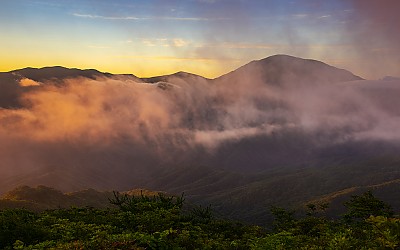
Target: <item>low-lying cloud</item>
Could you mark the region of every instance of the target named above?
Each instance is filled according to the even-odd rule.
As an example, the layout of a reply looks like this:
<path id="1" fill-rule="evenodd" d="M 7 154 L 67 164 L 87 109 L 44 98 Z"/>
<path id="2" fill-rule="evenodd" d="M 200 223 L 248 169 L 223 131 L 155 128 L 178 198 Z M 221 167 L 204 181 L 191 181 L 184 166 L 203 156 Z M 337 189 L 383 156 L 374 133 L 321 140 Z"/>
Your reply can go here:
<path id="1" fill-rule="evenodd" d="M 83 78 L 69 79 L 62 82 L 41 84 L 24 93 L 21 97 L 24 108 L 0 110 L 0 168 L 3 184 L 0 189 L 7 188 L 17 183 L 46 184 L 57 175 L 75 179 L 51 184 L 66 190 L 92 186 L 99 188 L 130 188 L 149 176 L 153 170 L 163 166 L 206 163 L 208 159 L 219 152 L 220 147 L 232 146 L 241 151 L 243 141 L 278 139 L 281 145 L 298 143 L 285 134 L 300 133 L 308 143 L 322 147 L 349 141 L 375 140 L 392 142 L 400 140 L 400 112 L 394 107 L 400 107 L 400 81 L 358 81 L 345 83 L 327 84 L 293 87 L 296 83 L 277 86 L 266 83 L 254 75 L 241 75 L 237 81 L 219 80 L 210 82 L 196 77 L 170 78 L 168 87 L 140 82 L 127 76 L 91 79 Z M 273 154 L 273 148 L 250 148 L 264 155 Z M 241 169 L 252 168 L 243 165 Z M 249 149 L 247 145 L 242 153 Z"/>

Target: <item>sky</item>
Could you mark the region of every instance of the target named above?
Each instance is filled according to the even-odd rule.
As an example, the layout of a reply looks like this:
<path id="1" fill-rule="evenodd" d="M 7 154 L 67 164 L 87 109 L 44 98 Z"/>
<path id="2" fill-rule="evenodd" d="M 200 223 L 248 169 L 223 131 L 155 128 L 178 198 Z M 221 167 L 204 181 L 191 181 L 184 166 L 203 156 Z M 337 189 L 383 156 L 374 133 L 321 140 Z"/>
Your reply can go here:
<path id="1" fill-rule="evenodd" d="M 212 78 L 220 76 L 250 61 L 264 58 L 276 54 L 288 54 L 299 57 L 316 59 L 338 67 L 347 69 L 360 76 L 369 79 L 378 79 L 388 75 L 400 76 L 400 0 L 196 0 L 117 0 L 113 1 L 99 0 L 0 0 L 0 32 L 2 36 L 0 40 L 0 72 L 27 67 L 61 66 L 80 69 L 94 68 L 104 72 L 117 73 L 128 73 L 143 77 L 174 73 L 178 71 L 185 71 Z"/>

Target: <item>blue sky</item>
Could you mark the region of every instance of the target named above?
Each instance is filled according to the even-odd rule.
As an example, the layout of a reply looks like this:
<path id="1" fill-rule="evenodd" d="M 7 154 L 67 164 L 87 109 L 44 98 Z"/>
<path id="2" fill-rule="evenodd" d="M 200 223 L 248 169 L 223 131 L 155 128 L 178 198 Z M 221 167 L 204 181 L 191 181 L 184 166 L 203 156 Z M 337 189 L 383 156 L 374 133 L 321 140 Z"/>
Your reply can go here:
<path id="1" fill-rule="evenodd" d="M 364 30 L 357 25 L 364 22 L 366 27 L 370 25 L 359 10 L 355 0 L 346 1 L 298 0 L 178 0 L 173 1 L 161 0 L 118 0 L 114 1 L 94 0 L 2 0 L 0 4 L 0 30 L 3 35 L 0 44 L 0 52 L 3 58 L 0 64 L 0 72 L 25 67 L 39 67 L 55 65 L 82 68 L 96 68 L 100 70 L 115 73 L 131 73 L 141 76 L 148 76 L 171 73 L 182 70 L 210 77 L 215 77 L 234 69 L 254 59 L 259 59 L 275 54 L 290 54 L 295 56 L 318 59 L 336 66 L 349 69 L 360 75 L 372 78 L 383 75 L 399 73 L 394 66 L 372 74 L 370 69 L 374 64 L 367 63 L 362 53 L 370 55 L 371 51 L 381 49 L 380 62 L 396 64 L 398 57 L 393 58 L 393 42 L 385 43 L 386 39 L 371 39 L 376 41 L 367 44 L 360 50 L 354 47 L 362 33 L 355 37 L 351 29 Z"/>

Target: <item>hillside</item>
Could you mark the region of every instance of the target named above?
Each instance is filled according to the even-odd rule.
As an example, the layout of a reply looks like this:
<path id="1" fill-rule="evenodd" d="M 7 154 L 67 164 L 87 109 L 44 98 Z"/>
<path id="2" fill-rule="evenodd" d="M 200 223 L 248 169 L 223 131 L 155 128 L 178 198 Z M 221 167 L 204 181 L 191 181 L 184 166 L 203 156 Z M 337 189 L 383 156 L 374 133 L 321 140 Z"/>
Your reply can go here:
<path id="1" fill-rule="evenodd" d="M 0 210 L 11 208 L 24 208 L 33 211 L 42 211 L 51 209 L 55 209 L 77 207 L 91 207 L 100 209 L 105 208 L 110 208 L 115 207 L 108 201 L 114 197 L 113 192 L 107 191 L 97 191 L 93 189 L 82 190 L 74 192 L 63 193 L 56 189 L 44 186 L 38 186 L 34 188 L 27 186 L 21 186 L 3 194 L 0 198 Z M 121 195 L 135 196 L 139 196 L 143 195 L 148 197 L 157 196 L 159 192 L 151 191 L 143 189 L 135 189 L 129 191 L 121 192 Z"/>
<path id="2" fill-rule="evenodd" d="M 325 195 L 317 199 L 309 201 L 309 203 L 321 204 L 325 203 L 329 204 L 326 214 L 331 217 L 336 217 L 339 215 L 344 214 L 346 209 L 343 205 L 344 202 L 350 199 L 351 196 L 359 195 L 369 190 L 370 190 L 380 199 L 386 202 L 392 206 L 396 211 L 400 211 L 400 202 L 398 196 L 400 189 L 400 179 L 396 179 L 390 181 L 379 183 L 374 185 L 358 186 L 353 187 L 342 190 Z"/>
<path id="3" fill-rule="evenodd" d="M 398 180 L 400 176 L 399 168 L 400 164 L 400 158 L 387 156 L 364 161 L 318 164 L 299 167 L 295 168 L 291 166 L 272 168 L 256 174 L 249 174 L 209 169 L 202 167 L 181 169 L 174 172 L 156 175 L 152 181 L 145 186 L 149 188 L 163 188 L 167 191 L 177 193 L 184 190 L 188 199 L 202 205 L 212 204 L 213 209 L 222 216 L 260 224 L 271 224 L 272 215 L 267 210 L 274 205 L 298 209 L 309 203 L 321 203 L 326 202 L 331 204 L 326 213 L 331 216 L 339 216 L 343 211 L 342 203 L 352 195 L 359 194 L 368 190 L 373 190 L 377 197 L 388 203 L 392 204 L 395 211 L 400 213 L 400 206 L 397 195 L 400 191 Z"/>

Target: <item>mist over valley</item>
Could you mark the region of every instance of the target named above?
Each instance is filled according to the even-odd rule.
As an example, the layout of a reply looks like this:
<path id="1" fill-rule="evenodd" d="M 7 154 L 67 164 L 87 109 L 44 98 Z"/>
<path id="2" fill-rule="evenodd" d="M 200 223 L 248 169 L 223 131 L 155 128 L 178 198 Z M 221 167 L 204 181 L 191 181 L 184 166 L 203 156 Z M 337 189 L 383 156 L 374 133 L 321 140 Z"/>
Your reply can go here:
<path id="1" fill-rule="evenodd" d="M 385 196 L 385 188 L 399 188 L 400 112 L 400 82 L 398 78 L 388 77 L 381 80 L 365 80 L 345 70 L 336 68 L 319 61 L 283 55 L 275 55 L 261 60 L 253 61 L 223 76 L 211 79 L 184 72 L 151 78 L 140 78 L 130 74 L 123 75 L 104 73 L 94 70 L 67 69 L 62 67 L 30 68 L 0 73 L 0 171 L 0 192 L 4 193 L 20 185 L 45 185 L 64 191 L 76 191 L 89 188 L 100 190 L 129 190 L 135 188 L 145 188 L 179 194 L 184 192 L 189 199 L 202 204 L 213 204 L 216 210 L 234 218 L 255 221 L 263 220 L 267 207 L 273 204 L 294 206 L 351 188 L 365 188 L 376 185 L 385 198 L 393 201 L 395 197 Z M 244 210 L 251 211 L 243 216 Z"/>

